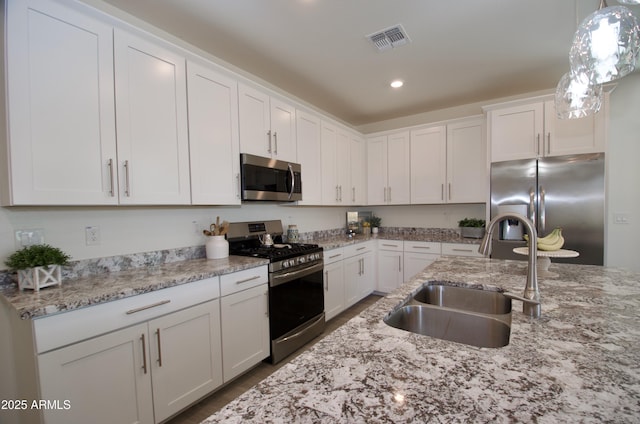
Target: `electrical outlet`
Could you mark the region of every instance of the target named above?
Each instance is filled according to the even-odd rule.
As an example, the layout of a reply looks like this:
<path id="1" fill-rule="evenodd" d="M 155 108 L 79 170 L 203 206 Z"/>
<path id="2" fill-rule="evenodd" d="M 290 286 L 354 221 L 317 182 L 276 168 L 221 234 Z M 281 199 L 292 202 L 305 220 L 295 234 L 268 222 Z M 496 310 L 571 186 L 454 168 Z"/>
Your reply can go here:
<path id="1" fill-rule="evenodd" d="M 615 225 L 616 224 L 629 224 L 630 222 L 630 214 L 628 213 L 614 213 L 613 216 Z"/>
<path id="2" fill-rule="evenodd" d="M 29 246 L 39 244 L 44 244 L 44 229 L 21 229 L 15 231 L 15 242 L 16 248 L 20 249 Z"/>
<path id="3" fill-rule="evenodd" d="M 88 246 L 95 245 L 99 245 L 101 241 L 100 234 L 100 228 L 96 226 L 88 226 L 90 227 L 85 227 L 85 233 L 86 245 Z"/>

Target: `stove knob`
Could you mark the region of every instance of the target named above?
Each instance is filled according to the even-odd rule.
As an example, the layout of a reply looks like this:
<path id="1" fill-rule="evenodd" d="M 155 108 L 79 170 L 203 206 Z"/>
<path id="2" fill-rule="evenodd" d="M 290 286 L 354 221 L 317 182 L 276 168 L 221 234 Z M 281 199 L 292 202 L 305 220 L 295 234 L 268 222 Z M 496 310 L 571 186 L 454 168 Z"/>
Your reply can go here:
<path id="1" fill-rule="evenodd" d="M 304 257 L 299 257 L 299 263 L 301 263 L 301 264 L 306 262 L 306 258 Z"/>
<path id="2" fill-rule="evenodd" d="M 286 260 L 282 262 L 282 267 L 285 268 L 289 267 L 289 265 L 290 265 L 288 260 Z"/>

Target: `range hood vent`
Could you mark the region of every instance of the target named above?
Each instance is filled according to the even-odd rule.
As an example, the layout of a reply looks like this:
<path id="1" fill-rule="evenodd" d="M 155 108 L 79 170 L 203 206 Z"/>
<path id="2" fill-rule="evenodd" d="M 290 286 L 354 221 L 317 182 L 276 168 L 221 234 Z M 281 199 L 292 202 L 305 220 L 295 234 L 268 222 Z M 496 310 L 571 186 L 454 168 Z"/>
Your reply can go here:
<path id="1" fill-rule="evenodd" d="M 401 24 L 400 24 L 381 30 L 367 36 L 367 37 L 373 44 L 378 51 L 383 51 L 404 45 L 411 41 Z"/>

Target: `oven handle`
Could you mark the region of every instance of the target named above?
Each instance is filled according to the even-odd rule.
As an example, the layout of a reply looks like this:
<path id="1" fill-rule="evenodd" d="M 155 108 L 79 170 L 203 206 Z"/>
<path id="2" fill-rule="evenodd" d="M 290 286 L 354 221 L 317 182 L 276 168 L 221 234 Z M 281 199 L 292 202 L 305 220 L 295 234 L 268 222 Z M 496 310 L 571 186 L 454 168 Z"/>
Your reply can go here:
<path id="1" fill-rule="evenodd" d="M 305 276 L 312 274 L 316 272 L 321 272 L 324 267 L 323 261 L 320 261 L 312 266 L 302 269 L 294 271 L 281 274 L 271 275 L 269 279 L 269 283 L 270 287 L 274 287 Z"/>
<path id="2" fill-rule="evenodd" d="M 304 334 L 310 328 L 308 327 L 312 327 L 322 320 L 324 320 L 324 314 L 323 314 L 313 322 L 300 331 L 292 335 L 276 341 L 276 343 L 283 343 L 289 341 L 289 340 L 297 338 Z"/>

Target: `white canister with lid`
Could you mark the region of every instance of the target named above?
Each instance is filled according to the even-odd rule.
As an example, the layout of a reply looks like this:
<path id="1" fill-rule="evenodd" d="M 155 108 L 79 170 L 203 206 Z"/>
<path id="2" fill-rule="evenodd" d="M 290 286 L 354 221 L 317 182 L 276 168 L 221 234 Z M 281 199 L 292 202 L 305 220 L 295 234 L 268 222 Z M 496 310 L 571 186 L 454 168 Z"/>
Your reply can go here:
<path id="1" fill-rule="evenodd" d="M 292 224 L 288 226 L 287 237 L 287 241 L 290 242 L 294 243 L 299 241 L 299 232 L 297 226 L 298 225 Z"/>

